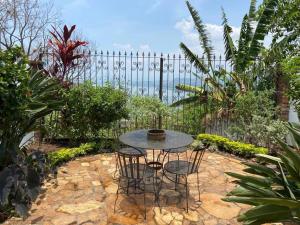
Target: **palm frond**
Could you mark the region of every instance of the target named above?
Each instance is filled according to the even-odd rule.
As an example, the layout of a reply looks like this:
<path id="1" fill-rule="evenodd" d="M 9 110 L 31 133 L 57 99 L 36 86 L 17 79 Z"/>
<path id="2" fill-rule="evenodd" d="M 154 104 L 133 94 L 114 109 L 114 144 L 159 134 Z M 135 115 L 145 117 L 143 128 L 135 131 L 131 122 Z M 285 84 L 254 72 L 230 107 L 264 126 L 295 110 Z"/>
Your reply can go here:
<path id="1" fill-rule="evenodd" d="M 209 71 L 207 67 L 197 56 L 197 55 L 192 52 L 184 43 L 180 43 L 180 47 L 182 50 L 187 59 L 198 69 L 204 73 L 207 74 L 209 73 Z"/>
<path id="2" fill-rule="evenodd" d="M 195 79 L 202 80 L 203 78 L 203 77 L 198 75 L 197 73 L 193 72 L 191 73 L 197 78 Z"/>
<path id="3" fill-rule="evenodd" d="M 264 7 L 259 19 L 254 33 L 251 42 L 248 54 L 251 60 L 257 59 L 256 58 L 261 48 L 262 42 L 268 33 L 273 16 L 276 10 L 275 9 L 278 4 L 278 0 L 265 0 L 265 2 Z"/>
<path id="4" fill-rule="evenodd" d="M 268 57 L 270 58 L 274 58 L 274 57 L 282 55 L 285 51 L 285 49 L 288 45 L 299 37 L 299 31 L 294 31 L 296 32 L 291 33 L 283 38 L 283 39 L 278 42 L 273 44 L 272 47 L 268 53 Z"/>
<path id="5" fill-rule="evenodd" d="M 199 34 L 199 37 L 201 46 L 204 50 L 204 52 L 207 58 L 209 63 L 211 63 L 212 59 L 213 52 L 213 48 L 211 45 L 211 41 L 210 41 L 207 33 L 206 28 L 198 13 L 188 1 L 186 3 L 194 22 L 195 27 Z"/>
<path id="6" fill-rule="evenodd" d="M 203 100 L 205 99 L 200 97 L 202 96 L 197 95 L 193 95 L 193 96 L 188 97 L 177 101 L 173 103 L 169 106 L 174 107 L 175 107 L 179 106 L 184 105 L 195 103 L 201 103 L 201 102 L 202 98 Z"/>
<path id="7" fill-rule="evenodd" d="M 252 37 L 252 28 L 251 28 L 248 15 L 246 14 L 243 19 L 241 27 L 239 40 L 238 43 L 237 62 L 235 70 L 239 72 L 241 71 L 244 71 L 248 61 L 248 51 L 249 47 Z"/>
<path id="8" fill-rule="evenodd" d="M 213 90 L 212 91 L 213 93 L 218 92 L 220 93 L 223 98 L 223 99 L 227 99 L 228 97 L 224 89 L 220 83 L 214 79 L 212 78 L 208 78 L 207 77 L 206 82 Z"/>
<path id="9" fill-rule="evenodd" d="M 230 35 L 232 33 L 232 29 L 228 24 L 228 20 L 225 13 L 224 9 L 222 7 L 223 29 L 223 36 L 225 48 L 225 56 L 227 61 L 231 60 L 234 63 L 232 64 L 236 64 L 236 60 L 235 58 L 236 52 L 236 48 Z"/>
<path id="10" fill-rule="evenodd" d="M 242 94 L 243 93 L 246 91 L 246 86 L 243 79 L 234 72 L 230 72 L 232 73 L 229 73 L 229 75 L 231 78 L 232 79 L 233 79 L 238 86 Z"/>
<path id="11" fill-rule="evenodd" d="M 192 92 L 196 94 L 202 94 L 204 93 L 204 89 L 202 87 L 198 87 L 184 84 L 178 84 L 177 86 L 176 84 L 176 89 L 179 90 L 187 92 Z"/>
<path id="12" fill-rule="evenodd" d="M 257 0 L 251 0 L 249 11 L 248 15 L 250 20 L 252 21 L 252 19 L 253 21 L 256 15 L 256 4 Z"/>

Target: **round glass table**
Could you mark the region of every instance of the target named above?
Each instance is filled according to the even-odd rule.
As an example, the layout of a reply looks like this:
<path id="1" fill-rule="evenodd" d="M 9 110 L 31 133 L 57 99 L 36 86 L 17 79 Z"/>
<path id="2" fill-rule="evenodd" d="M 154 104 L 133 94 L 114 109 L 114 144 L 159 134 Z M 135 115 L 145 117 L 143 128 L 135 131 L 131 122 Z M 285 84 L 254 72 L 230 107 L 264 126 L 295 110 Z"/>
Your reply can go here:
<path id="1" fill-rule="evenodd" d="M 163 140 L 149 140 L 147 136 L 147 134 L 148 130 L 144 129 L 142 130 L 138 130 L 130 132 L 128 132 L 120 136 L 119 139 L 122 143 L 126 145 L 134 148 L 150 150 L 163 150 L 165 151 L 172 150 L 172 152 L 183 148 L 189 145 L 193 142 L 193 140 L 192 136 L 181 132 L 173 131 L 169 130 L 165 130 L 166 134 L 166 138 Z"/>
<path id="2" fill-rule="evenodd" d="M 148 151 L 152 151 L 152 157 L 146 156 L 147 161 L 146 164 L 155 171 L 154 176 L 155 197 L 155 201 L 158 202 L 158 198 L 160 187 L 159 189 L 160 183 L 160 179 L 158 175 L 158 171 L 162 169 L 164 163 L 160 161 L 160 156 L 165 153 L 176 153 L 178 154 L 187 151 L 187 147 L 193 142 L 192 136 L 181 132 L 173 131 L 169 130 L 165 130 L 166 135 L 165 139 L 161 140 L 154 140 L 148 139 L 147 134 L 148 130 L 142 129 L 143 130 L 138 130 L 126 133 L 120 136 L 119 139 L 122 143 L 137 150 L 141 154 L 145 154 L 145 150 Z M 159 151 L 156 157 L 155 152 Z"/>

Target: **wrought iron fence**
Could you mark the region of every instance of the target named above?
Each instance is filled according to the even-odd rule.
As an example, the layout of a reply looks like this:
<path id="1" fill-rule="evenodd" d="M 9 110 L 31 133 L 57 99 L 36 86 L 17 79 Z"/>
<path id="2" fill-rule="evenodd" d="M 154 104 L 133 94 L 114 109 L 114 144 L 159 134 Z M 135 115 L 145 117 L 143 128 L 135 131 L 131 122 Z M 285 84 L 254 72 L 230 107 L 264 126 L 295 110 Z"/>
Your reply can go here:
<path id="1" fill-rule="evenodd" d="M 189 93 L 185 91 L 180 91 L 175 88 L 179 84 L 184 84 L 193 86 L 204 87 L 205 80 L 206 76 L 191 64 L 185 56 L 180 54 L 133 53 L 121 52 L 88 51 L 84 52 L 85 58 L 84 63 L 70 74 L 69 79 L 76 85 L 84 82 L 89 81 L 98 86 L 103 86 L 108 83 L 117 88 L 124 88 L 130 96 L 146 96 L 158 98 L 163 102 L 168 105 L 188 96 Z M 213 133 L 223 134 L 228 124 L 227 120 L 214 119 L 210 124 L 203 121 L 203 115 L 209 108 L 195 104 L 181 106 L 175 110 L 171 117 L 157 118 L 157 124 L 161 124 L 164 128 L 183 131 L 195 134 L 205 129 L 206 132 Z M 223 68 L 228 71 L 232 69 L 221 56 L 214 56 L 212 65 L 216 69 Z M 119 128 L 125 130 L 142 127 L 143 124 L 136 124 L 126 123 L 126 125 L 120 123 Z M 46 63 L 50 60 L 47 56 Z M 202 57 L 204 63 L 206 59 Z"/>

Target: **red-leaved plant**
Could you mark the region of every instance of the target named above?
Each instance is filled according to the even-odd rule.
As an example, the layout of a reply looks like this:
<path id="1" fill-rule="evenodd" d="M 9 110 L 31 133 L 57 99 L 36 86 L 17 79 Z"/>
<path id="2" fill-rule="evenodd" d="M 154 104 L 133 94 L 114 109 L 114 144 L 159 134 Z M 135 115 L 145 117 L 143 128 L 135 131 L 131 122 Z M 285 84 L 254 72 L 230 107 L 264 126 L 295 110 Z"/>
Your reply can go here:
<path id="1" fill-rule="evenodd" d="M 71 37 L 76 27 L 74 24 L 70 29 L 65 25 L 63 30 L 59 31 L 53 27 L 53 31 L 49 31 L 53 38 L 49 40 L 49 46 L 52 51 L 51 55 L 53 58 L 53 64 L 48 71 L 50 75 L 56 78 L 65 86 L 70 86 L 71 82 L 68 75 L 72 69 L 78 66 L 80 61 L 84 58 L 84 54 L 79 54 L 79 49 L 81 46 L 85 46 L 89 43 L 79 40 L 72 40 Z"/>

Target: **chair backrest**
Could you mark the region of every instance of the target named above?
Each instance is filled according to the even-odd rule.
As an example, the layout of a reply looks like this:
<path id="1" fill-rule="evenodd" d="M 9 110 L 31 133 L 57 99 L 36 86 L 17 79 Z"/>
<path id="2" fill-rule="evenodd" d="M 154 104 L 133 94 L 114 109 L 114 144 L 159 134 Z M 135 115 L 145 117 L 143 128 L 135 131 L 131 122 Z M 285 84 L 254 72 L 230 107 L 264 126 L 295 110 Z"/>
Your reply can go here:
<path id="1" fill-rule="evenodd" d="M 141 179 L 143 175 L 144 171 L 144 164 L 142 164 L 144 156 L 145 155 L 139 154 L 128 154 L 121 152 L 117 152 L 117 158 L 119 166 L 120 176 L 129 179 Z"/>
<path id="2" fill-rule="evenodd" d="M 199 168 L 204 155 L 206 149 L 209 148 L 210 144 L 208 143 L 204 143 L 203 146 L 198 146 L 193 149 L 191 154 L 189 158 L 189 165 L 188 172 L 189 174 L 197 172 Z"/>

